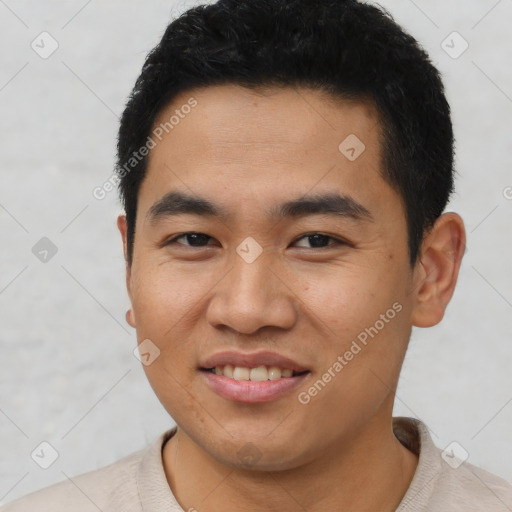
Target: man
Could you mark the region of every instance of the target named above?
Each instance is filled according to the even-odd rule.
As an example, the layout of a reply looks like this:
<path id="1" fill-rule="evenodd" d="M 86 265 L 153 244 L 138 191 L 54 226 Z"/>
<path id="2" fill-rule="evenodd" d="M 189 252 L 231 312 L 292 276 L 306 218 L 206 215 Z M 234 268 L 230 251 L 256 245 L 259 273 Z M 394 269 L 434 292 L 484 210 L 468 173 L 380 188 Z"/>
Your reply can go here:
<path id="1" fill-rule="evenodd" d="M 222 0 L 213 5 L 193 8 L 171 23 L 158 46 L 149 55 L 124 112 L 119 133 L 118 172 L 125 214 L 117 218 L 126 260 L 126 284 L 131 303 L 126 319 L 136 330 L 145 372 L 158 398 L 177 424 L 146 449 L 111 465 L 32 494 L 5 507 L 4 511 L 270 511 L 512 511 L 512 488 L 500 478 L 468 464 L 450 465 L 443 460 L 422 421 L 392 417 L 394 394 L 412 328 L 439 324 L 454 290 L 465 245 L 464 221 L 455 213 L 443 213 L 453 188 L 453 137 L 449 109 L 438 72 L 418 44 L 381 9 L 352 0 L 319 2 L 274 0 Z"/>

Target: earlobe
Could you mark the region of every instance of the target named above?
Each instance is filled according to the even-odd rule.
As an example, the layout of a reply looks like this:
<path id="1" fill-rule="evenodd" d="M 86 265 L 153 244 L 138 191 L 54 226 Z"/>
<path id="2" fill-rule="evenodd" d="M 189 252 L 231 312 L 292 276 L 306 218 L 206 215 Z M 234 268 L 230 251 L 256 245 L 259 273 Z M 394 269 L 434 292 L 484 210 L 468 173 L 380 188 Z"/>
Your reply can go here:
<path id="1" fill-rule="evenodd" d="M 128 263 L 127 256 L 127 228 L 126 215 L 120 214 L 117 219 L 117 225 L 122 237 L 123 246 L 123 250 L 126 266 L 126 283 L 128 294 L 131 301 L 131 269 Z M 130 308 L 126 313 L 125 317 L 126 321 L 131 327 L 136 328 L 135 320 L 134 311 Z"/>
<path id="2" fill-rule="evenodd" d="M 464 254 L 466 241 L 464 224 L 460 216 L 454 213 L 445 213 L 439 217 L 434 225 L 423 241 L 420 257 L 414 271 L 414 304 L 412 314 L 412 324 L 418 327 L 429 327 L 437 324 L 442 320 L 446 308 L 453 294 L 457 280 L 462 258 Z"/>
<path id="3" fill-rule="evenodd" d="M 126 318 L 126 322 L 132 327 L 135 328 L 136 326 L 135 321 L 134 314 L 132 309 L 128 309 L 130 310 L 127 310 L 125 318 Z"/>

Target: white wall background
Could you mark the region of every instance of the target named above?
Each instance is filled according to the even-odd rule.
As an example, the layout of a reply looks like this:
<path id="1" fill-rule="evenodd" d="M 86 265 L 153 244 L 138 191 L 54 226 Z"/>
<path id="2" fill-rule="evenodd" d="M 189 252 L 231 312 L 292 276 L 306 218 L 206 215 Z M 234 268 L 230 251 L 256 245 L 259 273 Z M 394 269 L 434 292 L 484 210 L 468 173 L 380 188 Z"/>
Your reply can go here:
<path id="1" fill-rule="evenodd" d="M 174 423 L 155 397 L 132 351 L 136 345 L 135 332 L 123 320 L 129 303 L 125 288 L 122 244 L 114 221 L 121 210 L 115 190 L 100 202 L 92 196 L 92 190 L 112 175 L 118 117 L 148 51 L 159 41 L 168 21 L 192 3 L 131 0 L 100 1 L 0 0 L 0 326 L 0 504 L 57 481 L 105 465 L 145 446 Z M 464 217 L 468 233 L 468 250 L 462 266 L 458 287 L 442 324 L 431 329 L 415 329 L 397 395 L 396 415 L 419 416 L 432 429 L 435 442 L 442 448 L 455 439 L 469 452 L 469 461 L 512 481 L 512 229 L 512 139 L 510 126 L 512 118 L 512 2 L 508 0 L 398 0 L 381 2 L 424 46 L 444 75 L 457 137 L 457 193 L 449 207 Z M 29 454 L 45 439 L 59 451 L 59 459 L 46 471 L 36 465 Z M 42 59 L 29 45 L 43 31 L 48 31 L 60 46 L 48 59 Z M 440 45 L 455 30 L 470 44 L 459 58 L 449 56 Z M 42 237 L 48 237 L 59 250 L 46 264 L 36 258 L 31 249 Z M 461 51 L 461 39 L 447 39 L 451 54 Z"/>

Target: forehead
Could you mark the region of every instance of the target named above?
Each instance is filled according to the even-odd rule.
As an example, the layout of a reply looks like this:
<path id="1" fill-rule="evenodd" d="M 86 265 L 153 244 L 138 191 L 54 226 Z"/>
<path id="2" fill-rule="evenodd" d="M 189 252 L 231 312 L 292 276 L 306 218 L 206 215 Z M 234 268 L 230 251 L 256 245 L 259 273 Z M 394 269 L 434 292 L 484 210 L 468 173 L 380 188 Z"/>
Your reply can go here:
<path id="1" fill-rule="evenodd" d="M 254 90 L 231 84 L 189 90 L 180 94 L 155 118 L 154 129 L 162 128 L 173 116 L 175 125 L 168 131 L 178 143 L 187 138 L 187 149 L 205 148 L 211 149 L 214 144 L 224 144 L 232 146 L 251 143 L 272 146 L 274 153 L 280 144 L 300 146 L 295 153 L 300 157 L 300 148 L 306 150 L 319 145 L 337 150 L 340 137 L 352 133 L 368 139 L 379 136 L 379 117 L 373 102 L 367 99 L 352 100 L 335 97 L 323 91 L 293 87 L 260 87 Z M 198 104 L 192 109 L 185 108 L 192 101 Z M 192 130 L 196 136 L 193 140 L 188 136 Z M 293 156 L 284 148 L 287 159 Z M 188 114 L 175 115 L 191 110 Z"/>
<path id="2" fill-rule="evenodd" d="M 319 91 L 301 88 L 263 88 L 252 90 L 236 85 L 221 85 L 186 91 L 175 97 L 171 103 L 161 111 L 155 121 L 152 134 L 155 145 L 150 151 L 146 176 L 139 191 L 139 209 L 146 210 L 168 191 L 177 188 L 204 197 L 218 197 L 223 203 L 242 208 L 250 199 L 252 207 L 267 201 L 300 196 L 312 192 L 336 192 L 342 195 L 350 195 L 361 202 L 370 201 L 379 193 L 383 199 L 395 193 L 381 176 L 381 145 L 379 115 L 370 101 L 341 100 Z M 393 200 L 400 202 L 395 194 Z"/>

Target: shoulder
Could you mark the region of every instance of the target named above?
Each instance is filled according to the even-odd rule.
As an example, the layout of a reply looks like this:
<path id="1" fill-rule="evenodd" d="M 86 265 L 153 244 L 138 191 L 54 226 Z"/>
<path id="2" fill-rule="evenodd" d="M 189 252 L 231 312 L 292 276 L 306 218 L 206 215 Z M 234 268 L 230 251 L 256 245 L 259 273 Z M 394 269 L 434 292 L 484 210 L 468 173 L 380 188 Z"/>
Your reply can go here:
<path id="1" fill-rule="evenodd" d="M 462 447 L 452 446 L 443 451 L 435 445 L 425 424 L 418 420 L 410 418 L 394 418 L 394 432 L 398 439 L 407 447 L 419 456 L 418 467 L 408 490 L 397 512 L 419 511 L 438 512 L 508 512 L 512 512 L 512 485 L 503 479 L 482 469 L 462 460 L 468 455 Z M 457 459 L 457 453 L 462 457 Z"/>
<path id="2" fill-rule="evenodd" d="M 442 463 L 437 488 L 432 497 L 432 506 L 440 508 L 446 501 L 456 504 L 454 511 L 465 511 L 508 512 L 512 511 L 512 485 L 503 479 L 483 469 L 466 462 L 459 464 L 455 461 L 455 464 Z M 440 459 L 444 453 L 437 449 Z"/>
<path id="3" fill-rule="evenodd" d="M 63 481 L 34 492 L 1 507 L 0 512 L 91 512 L 121 510 L 125 512 L 140 512 L 140 501 L 137 497 L 137 469 L 148 447 L 127 456 L 107 466 L 74 477 L 70 477 Z"/>

